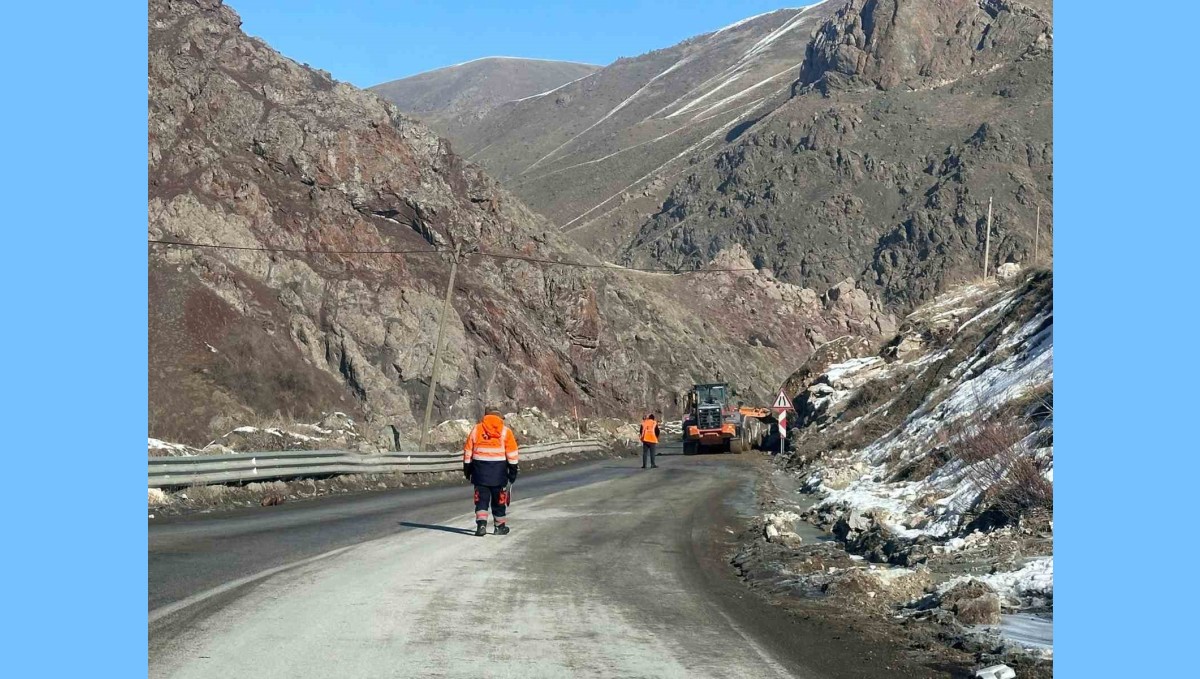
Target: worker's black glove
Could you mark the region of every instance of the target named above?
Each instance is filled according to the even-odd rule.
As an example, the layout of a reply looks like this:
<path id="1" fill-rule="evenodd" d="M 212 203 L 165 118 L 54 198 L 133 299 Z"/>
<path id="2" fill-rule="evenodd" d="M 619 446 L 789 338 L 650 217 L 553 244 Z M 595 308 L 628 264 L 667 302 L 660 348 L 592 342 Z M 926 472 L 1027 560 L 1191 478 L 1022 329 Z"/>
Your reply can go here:
<path id="1" fill-rule="evenodd" d="M 469 480 L 472 478 L 472 467 L 471 463 L 463 462 L 463 473 L 466 479 Z"/>
<path id="2" fill-rule="evenodd" d="M 509 483 L 513 483 L 517 478 L 519 471 L 519 466 L 516 464 L 507 464 L 507 478 Z"/>

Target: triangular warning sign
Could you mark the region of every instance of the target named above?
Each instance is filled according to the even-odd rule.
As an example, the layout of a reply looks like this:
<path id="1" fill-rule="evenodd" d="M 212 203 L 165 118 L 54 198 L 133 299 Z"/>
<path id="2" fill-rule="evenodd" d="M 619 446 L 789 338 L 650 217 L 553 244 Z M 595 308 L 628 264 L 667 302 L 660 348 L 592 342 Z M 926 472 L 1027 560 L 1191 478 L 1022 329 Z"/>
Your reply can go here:
<path id="1" fill-rule="evenodd" d="M 792 405 L 785 393 L 781 390 L 771 408 L 778 411 L 786 411 L 792 409 Z"/>

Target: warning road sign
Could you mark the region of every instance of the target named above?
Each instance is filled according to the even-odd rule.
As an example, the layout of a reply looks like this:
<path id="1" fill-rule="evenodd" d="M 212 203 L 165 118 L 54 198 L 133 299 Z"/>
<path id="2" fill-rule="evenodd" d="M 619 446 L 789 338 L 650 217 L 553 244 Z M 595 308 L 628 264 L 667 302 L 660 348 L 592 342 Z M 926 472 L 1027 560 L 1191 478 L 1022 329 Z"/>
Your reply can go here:
<path id="1" fill-rule="evenodd" d="M 792 403 L 781 389 L 772 407 L 772 409 L 778 412 L 784 412 L 792 409 Z"/>

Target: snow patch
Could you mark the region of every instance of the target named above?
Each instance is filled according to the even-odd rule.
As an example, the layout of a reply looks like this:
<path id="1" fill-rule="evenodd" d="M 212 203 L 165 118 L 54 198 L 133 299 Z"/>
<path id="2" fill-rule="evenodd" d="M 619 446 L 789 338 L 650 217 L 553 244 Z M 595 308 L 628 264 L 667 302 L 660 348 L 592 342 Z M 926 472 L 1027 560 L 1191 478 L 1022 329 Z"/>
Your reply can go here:
<path id="1" fill-rule="evenodd" d="M 510 103 L 520 102 L 548 95 L 592 76 L 599 72 L 599 70 L 568 82 L 544 92 L 539 93 L 513 100 Z"/>
<path id="2" fill-rule="evenodd" d="M 1053 599 L 1053 556 L 1035 557 L 1018 570 L 1002 572 L 979 576 L 962 576 L 943 583 L 938 587 L 938 594 L 944 593 L 956 585 L 974 579 L 985 583 L 997 592 L 1011 608 L 1021 605 L 1022 600 L 1032 597 L 1047 599 Z"/>
<path id="3" fill-rule="evenodd" d="M 677 61 L 669 67 L 646 82 L 632 94 L 596 121 L 583 130 L 536 161 L 520 174 L 524 174 L 538 166 L 544 161 L 554 156 L 562 149 L 607 120 L 627 106 L 631 102 L 655 82 L 691 60 L 693 56 L 686 56 Z"/>

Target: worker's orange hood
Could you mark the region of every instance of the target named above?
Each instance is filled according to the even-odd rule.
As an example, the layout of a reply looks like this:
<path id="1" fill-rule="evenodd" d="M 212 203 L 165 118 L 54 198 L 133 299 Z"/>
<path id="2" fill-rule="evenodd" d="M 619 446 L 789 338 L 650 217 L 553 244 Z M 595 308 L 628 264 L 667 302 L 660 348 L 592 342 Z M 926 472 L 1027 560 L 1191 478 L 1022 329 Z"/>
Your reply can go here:
<path id="1" fill-rule="evenodd" d="M 493 414 L 489 414 L 484 417 L 482 421 L 483 432 L 487 438 L 498 439 L 504 427 L 504 423 L 502 418 Z"/>

